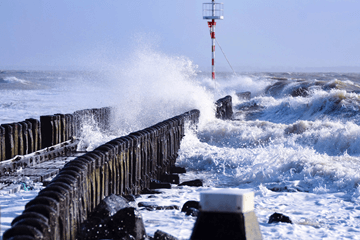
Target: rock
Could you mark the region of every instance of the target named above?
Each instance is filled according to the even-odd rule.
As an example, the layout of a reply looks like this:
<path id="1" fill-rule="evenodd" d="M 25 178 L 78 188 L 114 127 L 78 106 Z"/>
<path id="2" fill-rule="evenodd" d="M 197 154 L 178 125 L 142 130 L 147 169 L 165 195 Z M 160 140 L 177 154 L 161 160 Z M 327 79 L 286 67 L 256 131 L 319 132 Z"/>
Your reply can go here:
<path id="1" fill-rule="evenodd" d="M 179 207 L 175 205 L 167 206 L 159 206 L 155 204 L 152 202 L 139 202 L 138 205 L 138 207 L 143 207 L 147 210 L 151 211 L 156 210 L 170 210 L 177 209 L 178 211 Z"/>
<path id="2" fill-rule="evenodd" d="M 130 207 L 131 206 L 127 203 L 130 202 L 125 198 L 124 197 L 113 194 L 112 194 L 101 201 L 99 205 L 95 208 L 94 212 L 91 215 L 91 217 L 105 218 L 106 217 L 112 216 L 121 209 L 126 207 Z"/>
<path id="3" fill-rule="evenodd" d="M 156 210 L 173 210 L 176 209 L 174 210 L 179 210 L 179 207 L 176 205 L 172 205 L 168 206 L 160 206 L 156 207 Z"/>
<path id="4" fill-rule="evenodd" d="M 160 181 L 174 184 L 179 184 L 179 175 L 175 174 L 162 174 L 160 177 Z"/>
<path id="5" fill-rule="evenodd" d="M 153 190 L 146 188 L 142 190 L 141 193 L 142 194 L 161 194 L 162 192 L 154 190 Z"/>
<path id="6" fill-rule="evenodd" d="M 127 195 L 121 196 L 130 202 L 132 202 L 136 201 L 136 196 L 135 196 L 131 194 Z"/>
<path id="7" fill-rule="evenodd" d="M 186 211 L 185 215 L 190 216 L 197 217 L 199 212 L 199 210 L 195 208 L 188 208 Z"/>
<path id="8" fill-rule="evenodd" d="M 152 239 L 157 240 L 177 240 L 179 239 L 169 234 L 159 230 L 157 230 L 154 235 L 154 238 Z"/>
<path id="9" fill-rule="evenodd" d="M 142 217 L 139 211 L 134 208 L 130 208 L 126 208 L 122 209 L 116 213 L 113 217 L 111 217 L 109 223 L 108 221 L 109 230 L 112 234 L 112 239 L 121 239 L 129 235 L 133 236 L 135 240 L 146 239 L 146 233 Z"/>
<path id="10" fill-rule="evenodd" d="M 155 195 L 149 195 L 148 198 L 159 198 Z"/>
<path id="11" fill-rule="evenodd" d="M 300 191 L 298 189 L 294 187 L 289 187 L 286 186 L 282 187 L 275 187 L 268 189 L 275 192 L 296 192 Z"/>
<path id="12" fill-rule="evenodd" d="M 247 100 L 251 99 L 251 92 L 247 91 L 247 92 L 236 93 L 236 94 L 239 99 L 243 99 Z"/>
<path id="13" fill-rule="evenodd" d="M 79 232 L 78 239 L 124 239 L 122 240 L 129 239 L 142 240 L 147 238 L 141 214 L 138 210 L 133 207 L 131 207 L 127 199 L 113 194 L 101 201 L 101 203 L 96 207 L 94 212 L 91 215 L 89 219 L 82 223 Z"/>
<path id="14" fill-rule="evenodd" d="M 193 186 L 198 187 L 203 186 L 203 181 L 200 179 L 195 179 L 197 180 L 188 181 L 184 182 L 178 185 L 181 186 Z"/>
<path id="15" fill-rule="evenodd" d="M 273 213 L 275 214 L 271 215 L 268 222 L 269 224 L 274 223 L 280 222 L 291 223 L 292 225 L 292 222 L 289 217 L 284 215 L 280 213 Z"/>
<path id="16" fill-rule="evenodd" d="M 170 168 L 170 172 L 173 173 L 186 173 L 186 169 L 182 167 L 173 166 L 171 167 Z"/>
<path id="17" fill-rule="evenodd" d="M 187 212 L 187 210 L 191 208 L 199 210 L 200 209 L 200 205 L 198 201 L 187 201 L 183 206 L 181 210 L 181 212 Z"/>
<path id="18" fill-rule="evenodd" d="M 150 189 L 160 189 L 162 188 L 171 189 L 171 185 L 172 184 L 168 183 L 161 182 L 157 180 L 152 180 L 150 184 Z"/>
<path id="19" fill-rule="evenodd" d="M 138 207 L 144 207 L 146 210 L 151 211 L 155 210 L 158 206 L 155 204 L 151 202 L 139 202 L 138 205 Z"/>

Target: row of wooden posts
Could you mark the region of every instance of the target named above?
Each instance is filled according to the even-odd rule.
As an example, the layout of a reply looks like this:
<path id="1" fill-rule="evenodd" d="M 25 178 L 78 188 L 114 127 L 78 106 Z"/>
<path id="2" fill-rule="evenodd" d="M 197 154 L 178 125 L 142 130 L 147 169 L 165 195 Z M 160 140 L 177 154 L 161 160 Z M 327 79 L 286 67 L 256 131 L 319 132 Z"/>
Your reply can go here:
<path id="1" fill-rule="evenodd" d="M 31 118 L 24 121 L 0 125 L 0 161 L 11 159 L 18 155 L 24 155 L 32 153 L 44 148 L 49 147 L 68 140 L 75 136 L 79 135 L 81 130 L 80 126 L 83 121 L 88 118 L 91 118 L 103 129 L 107 128 L 111 110 L 108 106 L 103 108 L 88 109 L 77 111 L 71 114 L 60 114 L 41 116 L 40 120 Z"/>
<path id="2" fill-rule="evenodd" d="M 6 240 L 21 234 L 30 236 L 36 239 L 59 239 L 63 240 L 76 239 L 80 225 L 104 198 L 112 194 L 124 195 L 129 194 L 140 194 L 143 189 L 150 188 L 151 181 L 160 179 L 161 175 L 166 174 L 175 163 L 181 140 L 184 135 L 185 123 L 196 124 L 201 113 L 197 110 L 193 110 L 159 123 L 150 127 L 113 140 L 100 146 L 93 151 L 85 154 L 68 163 L 50 183 L 47 187 L 40 191 L 37 197 L 27 204 L 23 213 L 13 220 L 12 227 L 4 233 L 3 239 Z"/>

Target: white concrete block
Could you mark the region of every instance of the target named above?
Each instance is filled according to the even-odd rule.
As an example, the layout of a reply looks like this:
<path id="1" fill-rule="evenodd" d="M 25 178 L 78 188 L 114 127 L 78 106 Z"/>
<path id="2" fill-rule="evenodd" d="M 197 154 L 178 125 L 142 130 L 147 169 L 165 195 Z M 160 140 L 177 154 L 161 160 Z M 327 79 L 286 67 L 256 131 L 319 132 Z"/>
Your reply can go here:
<path id="1" fill-rule="evenodd" d="M 234 189 L 221 189 L 217 190 L 205 191 L 200 193 L 200 201 L 201 211 L 212 212 L 243 213 L 255 210 L 254 209 L 254 193 L 248 190 Z"/>

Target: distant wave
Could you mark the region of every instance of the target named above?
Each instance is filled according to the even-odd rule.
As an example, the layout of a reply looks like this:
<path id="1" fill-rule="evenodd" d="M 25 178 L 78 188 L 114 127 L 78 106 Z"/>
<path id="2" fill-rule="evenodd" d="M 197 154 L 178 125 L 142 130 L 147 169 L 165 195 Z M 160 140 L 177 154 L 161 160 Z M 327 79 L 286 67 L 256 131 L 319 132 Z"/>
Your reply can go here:
<path id="1" fill-rule="evenodd" d="M 248 101 L 240 102 L 234 105 L 235 111 L 234 118 L 238 120 L 257 120 L 270 121 L 276 123 L 294 123 L 299 120 L 303 120 L 314 121 L 319 119 L 345 122 L 350 120 L 360 125 L 360 87 L 358 83 L 348 80 L 340 80 L 336 79 L 328 82 L 322 81 L 297 81 L 280 80 L 266 87 L 264 95 L 253 98 Z"/>
<path id="2" fill-rule="evenodd" d="M 10 77 L 0 78 L 0 83 L 15 83 L 26 84 L 26 85 L 30 84 L 30 81 L 24 80 L 25 79 L 20 79 L 14 76 L 8 76 Z"/>
<path id="3" fill-rule="evenodd" d="M 343 80 L 335 79 L 331 81 L 313 80 L 288 80 L 285 78 L 270 78 L 272 79 L 279 80 L 274 83 L 268 86 L 265 91 L 266 94 L 271 95 L 278 98 L 290 95 L 294 97 L 299 97 L 297 96 L 305 97 L 315 90 L 321 89 L 326 91 L 331 89 L 344 90 L 348 92 L 359 93 L 360 91 L 360 85 L 349 80 Z"/>

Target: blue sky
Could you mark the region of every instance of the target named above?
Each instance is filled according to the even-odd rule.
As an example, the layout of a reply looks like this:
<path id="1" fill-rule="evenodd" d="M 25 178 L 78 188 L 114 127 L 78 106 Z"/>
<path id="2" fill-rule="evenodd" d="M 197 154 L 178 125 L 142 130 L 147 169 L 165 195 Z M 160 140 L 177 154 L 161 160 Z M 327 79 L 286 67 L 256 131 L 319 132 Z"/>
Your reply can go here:
<path id="1" fill-rule="evenodd" d="M 211 42 L 206 21 L 202 19 L 202 3 L 208 1 L 188 0 L 144 0 L 130 1 L 108 0 L 0 0 L 0 68 L 31 69 L 72 68 L 85 67 L 99 59 L 110 61 L 129 57 L 132 51 L 140 45 L 150 45 L 157 51 L 173 56 L 186 56 L 202 69 L 210 71 L 211 59 Z M 360 13 L 360 1 L 355 0 L 224 0 L 224 20 L 218 21 L 216 28 L 216 37 L 234 68 L 242 70 L 273 69 L 352 67 L 360 68 Z M 216 53 L 216 68 L 231 71 L 218 47 Z"/>

